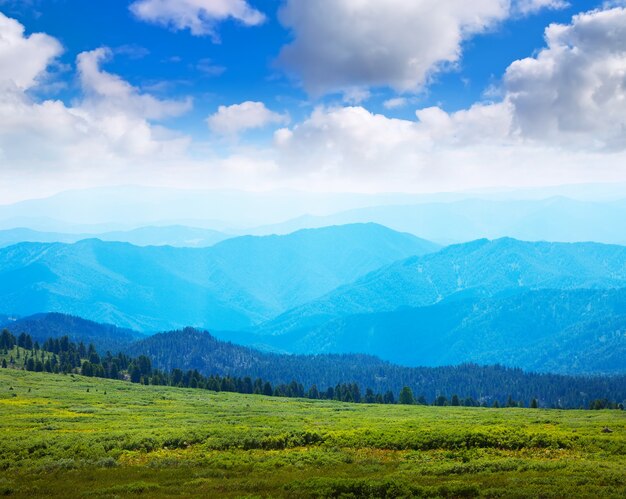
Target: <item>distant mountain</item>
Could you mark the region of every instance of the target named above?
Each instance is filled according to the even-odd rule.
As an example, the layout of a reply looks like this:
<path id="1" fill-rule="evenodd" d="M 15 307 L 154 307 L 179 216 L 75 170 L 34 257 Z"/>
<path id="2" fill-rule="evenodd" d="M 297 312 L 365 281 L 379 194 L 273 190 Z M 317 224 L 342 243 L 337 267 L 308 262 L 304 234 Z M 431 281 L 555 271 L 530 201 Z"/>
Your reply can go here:
<path id="1" fill-rule="evenodd" d="M 26 228 L 13 228 L 15 229 L 0 230 L 0 248 L 5 247 L 24 242 L 45 242 L 49 243 L 53 242 L 72 243 L 85 238 L 80 235 L 51 232 L 42 232 Z"/>
<path id="2" fill-rule="evenodd" d="M 104 241 L 112 241 L 127 242 L 134 245 L 141 246 L 163 246 L 167 245 L 177 247 L 208 247 L 232 237 L 232 236 L 218 231 L 207 229 L 176 225 L 174 226 L 153 226 L 141 227 L 133 230 L 125 231 L 107 232 L 99 234 L 95 237 Z"/>
<path id="3" fill-rule="evenodd" d="M 574 241 L 591 240 L 608 243 L 626 243 L 626 235 L 622 229 L 626 202 L 611 204 L 624 197 L 625 183 L 585 184 L 526 189 L 496 189 L 433 194 L 387 193 L 370 194 L 305 192 L 288 190 L 253 192 L 233 190 L 205 190 L 131 186 L 117 186 L 65 191 L 49 197 L 0 205 L 0 229 L 27 227 L 43 231 L 97 233 L 114 230 L 126 230 L 142 226 L 182 225 L 214 229 L 230 233 L 263 235 L 276 233 L 285 234 L 305 228 L 373 222 L 435 241 L 460 242 L 481 238 L 516 237 L 521 239 Z M 264 226 L 253 233 L 250 228 Z M 296 222 L 282 225 L 288 219 Z"/>
<path id="4" fill-rule="evenodd" d="M 391 312 L 403 307 L 422 307 L 436 304 L 453 295 L 494 296 L 506 290 L 543 289 L 571 290 L 580 288 L 607 289 L 626 287 L 626 247 L 591 243 L 532 243 L 506 238 L 493 241 L 481 240 L 447 247 L 436 253 L 405 259 L 370 273 L 350 284 L 342 286 L 322 297 L 289 311 L 259 327 L 256 332 L 270 335 L 303 332 L 336 318 L 357 314 Z"/>
<path id="5" fill-rule="evenodd" d="M 139 246 L 162 246 L 166 245 L 178 247 L 208 247 L 233 236 L 212 230 L 181 226 L 166 226 L 162 227 L 150 226 L 127 231 L 106 232 L 97 234 L 79 233 L 42 232 L 24 228 L 18 228 L 0 231 L 0 248 L 24 242 L 50 242 L 73 243 L 86 239 L 99 239 L 105 241 L 126 242 Z"/>
<path id="6" fill-rule="evenodd" d="M 65 191 L 46 198 L 27 200 L 11 204 L 0 205 L 0 228 L 23 226 L 44 230 L 65 231 L 68 226 L 90 228 L 102 225 L 117 226 L 123 229 L 149 225 L 188 225 L 222 230 L 251 227 L 263 224 L 275 223 L 306 214 L 325 215 L 354 208 L 390 204 L 407 204 L 429 196 L 410 194 L 368 194 L 277 190 L 262 192 L 231 190 L 181 189 L 162 187 L 130 186 L 111 186 Z M 443 194 L 436 197 L 457 199 L 464 196 Z"/>
<path id="7" fill-rule="evenodd" d="M 58 338 L 66 335 L 75 343 L 82 342 L 87 345 L 92 342 L 103 352 L 110 351 L 115 352 L 125 349 L 133 342 L 144 337 L 141 333 L 107 324 L 100 324 L 77 317 L 56 313 L 44 313 L 13 320 L 3 320 L 0 316 L 0 329 L 6 328 L 16 336 L 22 333 L 27 333 L 36 341 L 42 343 L 50 338 Z"/>
<path id="8" fill-rule="evenodd" d="M 395 230 L 416 234 L 427 239 L 443 243 L 464 242 L 482 238 L 494 239 L 508 237 L 531 241 L 546 241 L 569 242 L 591 241 L 613 244 L 626 244 L 626 227 L 622 222 L 626 217 L 626 199 L 597 202 L 559 197 L 550 197 L 546 199 L 500 199 L 495 196 L 491 199 L 477 197 L 472 199 L 456 199 L 416 202 L 409 204 L 384 205 L 353 209 L 324 216 L 304 215 L 282 223 L 258 228 L 255 233 L 286 233 L 303 228 L 312 228 L 329 225 L 372 222 L 382 224 Z"/>
<path id="9" fill-rule="evenodd" d="M 441 366 L 471 362 L 481 364 L 500 364 L 535 371 L 563 373 L 626 373 L 626 289 L 610 290 L 581 289 L 569 291 L 556 290 L 508 291 L 493 297 L 477 297 L 461 293 L 429 307 L 403 308 L 395 311 L 352 315 L 328 321 L 316 327 L 297 329 L 285 335 L 256 337 L 250 336 L 243 340 L 253 344 L 265 344 L 277 350 L 299 353 L 353 353 L 374 354 L 386 360 L 409 366 Z"/>
<path id="10" fill-rule="evenodd" d="M 403 386 L 410 386 L 416 396 L 423 395 L 431 402 L 439 395 L 457 394 L 491 402 L 498 399 L 501 403 L 510 396 L 517 400 L 529 401 L 534 397 L 539 397 L 541 405 L 571 407 L 587 406 L 593 394 L 603 393 L 615 400 L 623 400 L 626 396 L 625 377 L 603 378 L 599 377 L 579 378 L 545 374 L 534 374 L 499 366 L 483 367 L 467 365 L 432 368 L 425 367 L 413 368 L 397 366 L 368 355 L 280 355 L 262 352 L 218 340 L 206 332 L 188 329 L 154 335 L 133 344 L 127 351 L 133 356 L 147 355 L 157 367 L 167 370 L 177 368 L 185 370 L 195 369 L 206 375 L 222 375 L 259 377 L 274 383 L 290 383 L 293 379 L 307 387 L 314 384 L 322 390 L 340 383 L 357 383 L 363 391 L 367 386 L 380 393 L 390 390 L 397 394 Z"/>
<path id="11" fill-rule="evenodd" d="M 375 269 L 411 255 L 417 255 L 438 249 L 437 245 L 408 234 L 402 234 L 374 224 L 365 224 L 302 231 L 286 236 L 244 237 L 227 240 L 209 248 L 138 247 L 129 244 L 86 240 L 71 245 L 59 244 L 22 243 L 0 250 L 0 311 L 24 315 L 45 311 L 60 312 L 143 331 L 190 325 L 223 329 L 235 329 L 248 327 L 312 300 Z"/>

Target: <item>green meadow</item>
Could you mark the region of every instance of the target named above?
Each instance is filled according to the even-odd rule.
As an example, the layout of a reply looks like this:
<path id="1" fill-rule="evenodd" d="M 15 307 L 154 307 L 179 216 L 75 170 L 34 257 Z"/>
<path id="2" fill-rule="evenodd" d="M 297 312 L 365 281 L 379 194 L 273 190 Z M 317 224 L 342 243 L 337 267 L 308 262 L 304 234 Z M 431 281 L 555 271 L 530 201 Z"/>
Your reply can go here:
<path id="1" fill-rule="evenodd" d="M 575 411 L 349 404 L 141 385 L 120 381 L 0 369 L 0 495 L 19 497 L 277 497 L 626 497 L 626 413 L 622 411 Z"/>

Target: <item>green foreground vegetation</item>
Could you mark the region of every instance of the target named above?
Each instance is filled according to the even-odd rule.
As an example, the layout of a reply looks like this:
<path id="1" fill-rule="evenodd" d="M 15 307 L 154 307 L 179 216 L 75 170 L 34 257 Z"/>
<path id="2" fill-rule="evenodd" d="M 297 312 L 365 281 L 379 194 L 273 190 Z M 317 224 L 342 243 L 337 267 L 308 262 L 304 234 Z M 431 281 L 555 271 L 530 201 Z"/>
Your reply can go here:
<path id="1" fill-rule="evenodd" d="M 282 398 L 133 384 L 123 381 L 0 369 L 0 494 L 18 497 L 124 497 L 128 496 L 239 497 L 539 497 L 626 497 L 626 414 L 622 411 L 576 411 L 352 404 L 330 401 Z"/>

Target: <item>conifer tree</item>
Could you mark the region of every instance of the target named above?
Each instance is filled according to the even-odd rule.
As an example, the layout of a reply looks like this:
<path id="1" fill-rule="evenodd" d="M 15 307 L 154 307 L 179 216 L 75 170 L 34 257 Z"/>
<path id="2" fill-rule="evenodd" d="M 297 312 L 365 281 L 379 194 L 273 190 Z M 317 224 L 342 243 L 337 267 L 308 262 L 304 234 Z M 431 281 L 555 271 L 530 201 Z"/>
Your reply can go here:
<path id="1" fill-rule="evenodd" d="M 414 404 L 414 397 L 412 391 L 409 386 L 404 386 L 399 396 L 399 403 L 405 405 L 410 405 Z"/>

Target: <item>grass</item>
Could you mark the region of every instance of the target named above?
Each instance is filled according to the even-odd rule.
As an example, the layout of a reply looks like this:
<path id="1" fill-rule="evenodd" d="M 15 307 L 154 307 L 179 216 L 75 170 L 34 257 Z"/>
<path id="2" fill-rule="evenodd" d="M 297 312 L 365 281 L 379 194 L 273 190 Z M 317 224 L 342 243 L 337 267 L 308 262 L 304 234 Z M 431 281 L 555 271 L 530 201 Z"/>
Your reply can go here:
<path id="1" fill-rule="evenodd" d="M 0 494 L 18 497 L 170 497 L 411 497 L 626 497 L 626 414 L 622 411 L 574 411 L 371 405 L 278 398 L 163 387 L 150 387 L 109 380 L 0 369 Z"/>

